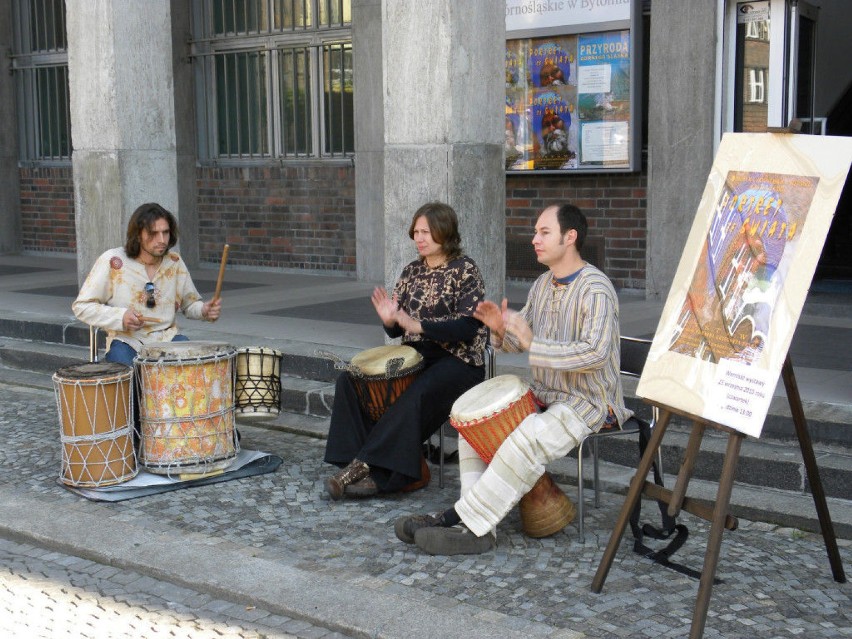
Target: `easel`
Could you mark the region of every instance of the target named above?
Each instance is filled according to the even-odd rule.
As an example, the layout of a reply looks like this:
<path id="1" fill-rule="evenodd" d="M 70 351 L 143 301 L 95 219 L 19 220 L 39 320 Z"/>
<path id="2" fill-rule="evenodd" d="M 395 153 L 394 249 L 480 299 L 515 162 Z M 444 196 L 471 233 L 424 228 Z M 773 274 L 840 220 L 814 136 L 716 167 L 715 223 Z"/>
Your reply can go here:
<path id="1" fill-rule="evenodd" d="M 712 522 L 689 637 L 699 639 L 703 635 L 724 529 L 735 530 L 738 522 L 728 511 L 741 444 L 745 435 L 725 426 L 660 405 L 661 413 L 629 489 L 623 506 L 592 583 L 592 592 L 600 593 L 633 509 L 643 494 L 668 504 L 669 515 L 676 516 L 682 510 Z M 838 584 L 846 581 L 833 527 L 819 473 L 791 360 L 788 353 L 782 368 L 782 374 L 796 432 L 822 531 L 834 579 Z M 686 492 L 705 430 L 708 426 L 729 433 L 728 444 L 720 477 L 715 504 L 686 498 Z M 674 489 L 670 491 L 647 481 L 647 476 L 673 413 L 692 419 L 694 423 Z"/>

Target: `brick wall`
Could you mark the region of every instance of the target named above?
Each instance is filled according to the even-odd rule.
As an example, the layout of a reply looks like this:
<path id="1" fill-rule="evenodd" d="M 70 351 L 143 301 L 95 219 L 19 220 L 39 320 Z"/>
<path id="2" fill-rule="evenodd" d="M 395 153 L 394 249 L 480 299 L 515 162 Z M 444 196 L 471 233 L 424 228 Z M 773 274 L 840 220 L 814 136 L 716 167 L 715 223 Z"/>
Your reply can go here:
<path id="1" fill-rule="evenodd" d="M 218 264 L 224 242 L 230 244 L 229 263 L 252 267 L 295 268 L 345 273 L 355 273 L 355 232 L 354 167 L 312 165 L 287 167 L 197 168 L 200 260 Z M 590 220 L 590 235 L 602 237 L 602 267 L 618 289 L 645 289 L 646 208 L 646 173 L 636 174 L 603 174 L 591 176 L 508 175 L 506 179 L 507 277 L 530 280 L 539 269 L 529 244 L 537 215 L 547 204 L 568 201 L 578 204 Z M 72 168 L 20 168 L 23 250 L 71 253 L 76 252 Z"/>
<path id="2" fill-rule="evenodd" d="M 646 274 L 646 198 L 647 176 L 644 172 L 636 174 L 602 174 L 586 176 L 578 175 L 561 176 L 555 175 L 506 175 L 506 188 L 507 246 L 531 241 L 533 228 L 539 212 L 547 205 L 569 202 L 578 206 L 589 219 L 589 235 L 602 237 L 603 264 L 597 264 L 610 278 L 617 289 L 644 289 Z M 507 277 L 529 279 L 518 271 L 525 270 L 519 265 L 512 269 L 512 259 L 507 259 Z"/>
<path id="3" fill-rule="evenodd" d="M 219 262 L 224 243 L 230 244 L 228 264 L 281 268 L 298 268 L 355 273 L 355 184 L 353 167 L 311 165 L 307 166 L 225 168 L 201 167 L 197 171 L 200 260 L 207 262 Z"/>
<path id="4" fill-rule="evenodd" d="M 34 168 L 19 168 L 21 206 L 22 248 L 28 251 L 74 253 L 76 248 L 73 181 L 72 168 L 68 167 Z"/>

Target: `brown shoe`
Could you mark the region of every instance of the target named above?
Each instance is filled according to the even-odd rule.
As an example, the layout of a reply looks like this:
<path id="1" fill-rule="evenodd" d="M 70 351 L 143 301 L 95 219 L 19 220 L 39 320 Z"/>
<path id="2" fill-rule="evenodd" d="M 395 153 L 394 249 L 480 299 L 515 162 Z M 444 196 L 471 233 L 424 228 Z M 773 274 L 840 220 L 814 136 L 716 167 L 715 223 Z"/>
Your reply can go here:
<path id="1" fill-rule="evenodd" d="M 325 488 L 332 500 L 338 500 L 343 497 L 346 486 L 353 484 L 369 476 L 369 465 L 355 458 L 350 464 L 325 481 Z"/>
<path id="2" fill-rule="evenodd" d="M 379 491 L 376 483 L 369 475 L 367 477 L 344 487 L 344 495 L 348 497 L 366 498 L 378 495 Z"/>
<path id="3" fill-rule="evenodd" d="M 425 487 L 430 483 L 431 477 L 431 473 L 425 457 L 421 459 L 421 478 L 410 483 L 400 489 L 400 492 L 405 493 L 415 491 Z"/>

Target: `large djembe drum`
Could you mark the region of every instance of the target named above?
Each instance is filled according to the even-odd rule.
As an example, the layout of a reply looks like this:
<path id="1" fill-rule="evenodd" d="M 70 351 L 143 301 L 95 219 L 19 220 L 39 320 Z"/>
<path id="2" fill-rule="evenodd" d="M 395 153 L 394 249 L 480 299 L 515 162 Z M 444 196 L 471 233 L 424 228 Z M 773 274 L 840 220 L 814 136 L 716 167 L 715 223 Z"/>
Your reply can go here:
<path id="1" fill-rule="evenodd" d="M 101 363 L 87 363 L 60 368 L 53 377 L 60 427 L 60 439 L 63 446 L 61 480 L 65 484 L 77 487 L 101 487 L 121 483 L 137 476 L 137 466 L 133 443 L 132 369 L 121 364 L 105 362 Z"/>
<path id="2" fill-rule="evenodd" d="M 352 380 L 363 411 L 374 424 L 382 415 L 412 383 L 423 367 L 423 358 L 416 349 L 403 345 L 386 345 L 365 350 L 353 357 L 347 369 Z"/>
<path id="3" fill-rule="evenodd" d="M 510 433 L 529 415 L 537 410 L 531 390 L 521 379 L 513 375 L 501 375 L 485 381 L 472 388 L 459 397 L 453 405 L 450 416 L 450 422 L 485 462 L 490 463 L 498 448 Z M 573 520 L 575 512 L 574 506 L 546 471 L 532 488 L 520 501 L 519 506 L 523 531 L 529 536 L 539 538 L 551 535 L 562 529 Z"/>
<path id="4" fill-rule="evenodd" d="M 139 462 L 152 473 L 171 475 L 204 474 L 224 469 L 231 464 L 239 451 L 234 422 L 234 367 L 235 350 L 227 344 L 207 341 L 159 342 L 143 346 L 134 362 L 140 383 L 140 418 L 141 440 Z"/>

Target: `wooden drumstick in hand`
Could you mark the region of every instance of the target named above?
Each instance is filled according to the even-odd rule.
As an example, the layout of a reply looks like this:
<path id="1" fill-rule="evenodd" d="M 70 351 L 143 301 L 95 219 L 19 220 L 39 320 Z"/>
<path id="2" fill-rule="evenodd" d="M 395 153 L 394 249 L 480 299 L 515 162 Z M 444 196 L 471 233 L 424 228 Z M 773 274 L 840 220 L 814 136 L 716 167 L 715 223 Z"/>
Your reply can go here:
<path id="1" fill-rule="evenodd" d="M 229 249 L 229 245 L 225 243 L 223 250 L 217 282 L 213 298 L 213 301 L 217 300 L 220 296 L 224 275 L 225 268 L 227 260 Z"/>

